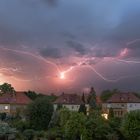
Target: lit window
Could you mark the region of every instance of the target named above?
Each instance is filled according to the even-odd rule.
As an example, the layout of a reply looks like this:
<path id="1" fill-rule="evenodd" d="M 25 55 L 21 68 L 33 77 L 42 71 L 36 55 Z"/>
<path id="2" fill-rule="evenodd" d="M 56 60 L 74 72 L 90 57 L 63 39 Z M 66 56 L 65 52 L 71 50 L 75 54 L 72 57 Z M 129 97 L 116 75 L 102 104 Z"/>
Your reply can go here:
<path id="1" fill-rule="evenodd" d="M 108 119 L 108 114 L 104 113 L 103 115 L 102 113 L 102 117 L 105 117 L 103 118 Z"/>
<path id="2" fill-rule="evenodd" d="M 8 106 L 5 106 L 5 110 L 8 110 Z"/>

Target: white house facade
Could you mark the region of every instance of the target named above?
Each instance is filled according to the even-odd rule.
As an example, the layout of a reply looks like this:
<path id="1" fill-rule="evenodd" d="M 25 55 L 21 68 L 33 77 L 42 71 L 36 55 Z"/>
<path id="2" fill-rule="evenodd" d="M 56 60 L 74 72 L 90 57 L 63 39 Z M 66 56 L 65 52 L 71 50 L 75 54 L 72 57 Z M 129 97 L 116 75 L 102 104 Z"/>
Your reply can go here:
<path id="1" fill-rule="evenodd" d="M 140 108 L 140 100 L 139 98 L 134 95 L 136 94 L 130 93 L 117 93 L 115 94 L 106 102 L 102 104 L 102 109 L 103 113 L 109 114 L 110 107 L 111 109 L 112 107 L 115 116 L 117 117 L 121 117 L 125 115 L 125 113 L 135 110 L 139 110 Z"/>
<path id="2" fill-rule="evenodd" d="M 64 93 L 60 95 L 53 104 L 54 104 L 54 110 L 56 110 L 61 104 L 61 106 L 66 108 L 70 110 L 71 111 L 78 111 L 80 107 L 81 104 L 85 104 L 84 103 L 81 98 L 81 97 L 76 94 L 64 94 Z M 88 111 L 89 106 L 90 105 L 86 104 L 85 105 L 87 108 Z"/>

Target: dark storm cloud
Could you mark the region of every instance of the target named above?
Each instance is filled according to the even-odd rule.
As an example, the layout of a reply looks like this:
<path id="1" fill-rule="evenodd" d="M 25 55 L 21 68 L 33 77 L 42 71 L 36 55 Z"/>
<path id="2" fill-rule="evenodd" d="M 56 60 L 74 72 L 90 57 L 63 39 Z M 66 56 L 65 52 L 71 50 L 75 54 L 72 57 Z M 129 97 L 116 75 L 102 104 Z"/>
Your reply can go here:
<path id="1" fill-rule="evenodd" d="M 81 55 L 84 55 L 87 51 L 86 52 L 85 46 L 82 45 L 82 44 L 75 41 L 74 41 L 70 40 L 72 41 L 67 41 L 66 43 L 68 47 L 73 49 Z"/>
<path id="2" fill-rule="evenodd" d="M 61 43 L 65 42 L 66 36 L 72 38 L 76 36 L 77 42 L 84 41 L 89 41 L 87 42 L 105 40 L 110 41 L 114 40 L 121 41 L 127 40 L 131 38 L 139 37 L 139 32 L 138 28 L 140 23 L 139 16 L 140 11 L 138 5 L 140 2 L 138 1 L 132 2 L 131 0 L 117 1 L 106 1 L 100 2 L 95 0 L 91 1 L 89 0 L 85 2 L 79 0 L 77 1 L 72 0 L 72 1 L 66 0 L 68 1 L 56 0 L 28 0 L 23 1 L 19 0 L 13 0 L 12 2 L 1 0 L 0 3 L 0 15 L 1 19 L 0 28 L 0 43 L 3 44 L 18 44 L 22 43 L 37 44 L 42 46 L 45 44 L 51 44 L 54 42 L 61 44 L 62 48 L 65 45 Z M 75 50 L 84 55 L 85 50 L 82 43 L 73 42 L 75 43 L 69 43 Z M 53 4 L 57 4 L 55 8 L 49 8 L 45 5 Z M 63 35 L 60 34 L 64 33 L 67 29 L 67 33 Z M 117 46 L 112 46 L 112 48 Z M 104 46 L 101 47 L 104 48 Z"/>
<path id="3" fill-rule="evenodd" d="M 140 21 L 140 0 L 105 0 L 101 1 L 97 0 L 88 0 L 84 1 L 78 0 L 21 0 L 0 0 L 0 46 L 28 52 L 30 50 L 31 53 L 37 52 L 46 59 L 51 57 L 54 61 L 60 59 L 60 64 L 70 66 L 73 64 L 74 66 L 78 63 L 73 60 L 73 57 L 79 57 L 79 59 L 85 56 L 90 58 L 97 57 L 96 60 L 89 60 L 88 64 L 92 65 L 99 64 L 104 57 L 117 57 L 123 49 L 128 48 L 129 52 L 128 57 L 139 58 L 140 54 L 140 41 L 138 40 L 135 42 L 136 39 L 140 39 L 140 27 L 139 29 Z M 46 72 L 46 67 L 40 72 L 39 67 L 36 72 L 32 71 L 36 69 L 36 60 L 31 57 L 17 55 L 9 52 L 3 58 L 0 54 L 0 58 L 6 62 L 13 64 L 13 62 L 17 62 L 20 66 L 24 66 L 27 72 L 26 76 L 32 75 L 32 73 L 37 76 Z M 89 82 L 85 80 L 86 86 L 97 80 L 94 79 Z M 38 65 L 42 68 L 44 64 Z M 31 61 L 35 61 L 33 65 Z M 126 74 L 128 69 L 125 69 Z M 24 45 L 26 48 L 21 47 Z M 124 69 L 119 67 L 118 69 Z M 116 64 L 112 64 L 113 66 Z"/>
<path id="4" fill-rule="evenodd" d="M 47 47 L 49 48 L 45 48 L 40 51 L 40 53 L 43 54 L 41 55 L 45 57 L 56 58 L 61 58 L 63 55 L 60 49 L 59 48 L 55 48 L 49 47 L 51 48 Z"/>

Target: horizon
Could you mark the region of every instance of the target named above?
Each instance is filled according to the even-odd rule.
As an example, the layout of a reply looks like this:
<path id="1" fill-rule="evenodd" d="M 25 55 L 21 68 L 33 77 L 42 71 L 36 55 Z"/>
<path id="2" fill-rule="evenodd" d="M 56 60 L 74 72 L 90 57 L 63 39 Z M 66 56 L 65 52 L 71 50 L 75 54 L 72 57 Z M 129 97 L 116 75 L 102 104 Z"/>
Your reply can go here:
<path id="1" fill-rule="evenodd" d="M 27 91 L 29 90 L 47 94 L 55 93 L 53 94 L 70 93 L 81 93 L 87 91 L 92 85 L 99 94 L 102 90 L 112 89 L 118 89 L 125 92 L 140 92 L 140 27 L 139 29 L 140 21 L 139 17 L 140 15 L 140 1 L 125 0 L 123 1 L 119 0 L 114 2 L 106 0 L 102 1 L 90 0 L 83 1 L 79 0 L 75 1 L 75 0 L 26 0 L 25 1 L 19 0 L 5 1 L 7 0 L 0 0 L 0 17 L 1 21 L 0 26 L 0 84 L 5 83 L 3 82 L 9 83 L 18 91 Z"/>

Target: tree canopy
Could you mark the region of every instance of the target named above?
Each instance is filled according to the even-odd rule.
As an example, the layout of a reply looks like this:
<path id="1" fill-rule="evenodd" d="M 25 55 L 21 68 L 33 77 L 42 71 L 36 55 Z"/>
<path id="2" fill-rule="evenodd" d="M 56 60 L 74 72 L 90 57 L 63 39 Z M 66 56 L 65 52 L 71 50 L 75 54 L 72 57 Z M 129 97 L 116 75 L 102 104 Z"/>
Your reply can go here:
<path id="1" fill-rule="evenodd" d="M 32 128 L 36 129 L 34 130 L 38 130 L 47 129 L 48 127 L 48 125 L 51 119 L 51 117 L 53 113 L 53 105 L 49 102 L 47 98 L 43 97 L 44 98 L 39 98 L 37 99 L 28 106 L 27 110 L 29 122 Z"/>
<path id="2" fill-rule="evenodd" d="M 140 136 L 140 110 L 135 110 L 137 111 L 132 111 L 126 114 L 126 115 L 123 120 L 122 126 L 121 127 L 122 131 L 126 137 L 127 139 L 134 140 L 139 140 Z"/>
<path id="3" fill-rule="evenodd" d="M 11 94 L 12 95 L 16 93 L 14 88 L 13 88 L 11 84 L 5 83 L 1 85 L 0 86 L 0 94 Z"/>
<path id="4" fill-rule="evenodd" d="M 96 97 L 96 93 L 93 87 L 92 86 L 89 94 L 88 101 L 90 108 L 91 109 L 95 109 L 97 106 Z"/>
<path id="5" fill-rule="evenodd" d="M 118 89 L 114 89 L 112 90 L 106 90 L 102 91 L 102 92 L 100 96 L 100 97 L 102 101 L 102 102 L 106 102 L 113 94 L 119 92 L 119 90 Z"/>
<path id="6" fill-rule="evenodd" d="M 51 94 L 52 95 L 46 95 L 41 93 L 37 93 L 34 91 L 30 91 L 30 90 L 24 93 L 31 99 L 34 100 L 38 98 L 43 97 L 47 98 L 50 102 L 53 102 L 57 97 L 55 95 Z"/>

